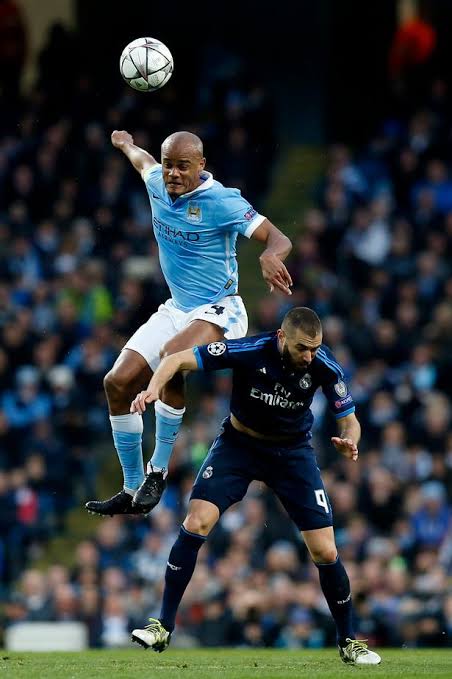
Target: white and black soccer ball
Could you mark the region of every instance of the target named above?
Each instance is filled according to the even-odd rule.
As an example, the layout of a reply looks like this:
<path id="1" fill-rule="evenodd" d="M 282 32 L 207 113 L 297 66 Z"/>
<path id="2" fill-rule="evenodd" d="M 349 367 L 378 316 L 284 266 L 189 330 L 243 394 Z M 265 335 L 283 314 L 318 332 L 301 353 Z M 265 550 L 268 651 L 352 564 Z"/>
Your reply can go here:
<path id="1" fill-rule="evenodd" d="M 165 44 L 156 39 L 148 37 L 144 37 L 135 40 L 128 44 L 124 49 L 120 58 L 120 71 L 122 76 L 129 86 L 139 91 L 146 92 L 157 90 L 167 83 L 172 74 L 174 66 L 173 58 L 170 51 Z"/>

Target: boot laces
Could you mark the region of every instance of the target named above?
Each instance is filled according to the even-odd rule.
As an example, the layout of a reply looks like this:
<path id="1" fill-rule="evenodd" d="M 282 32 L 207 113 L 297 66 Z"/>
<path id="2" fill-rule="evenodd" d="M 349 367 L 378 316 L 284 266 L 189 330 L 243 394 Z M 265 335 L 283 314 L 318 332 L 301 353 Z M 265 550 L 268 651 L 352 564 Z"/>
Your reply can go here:
<path id="1" fill-rule="evenodd" d="M 157 619 L 153 618 L 149 618 L 150 624 L 146 625 L 144 629 L 148 631 L 155 632 L 161 632 L 163 628 L 160 621 Z"/>
<path id="2" fill-rule="evenodd" d="M 365 654 L 368 652 L 367 639 L 363 640 L 353 640 L 347 639 L 348 643 L 346 649 L 352 653 L 357 656 Z"/>

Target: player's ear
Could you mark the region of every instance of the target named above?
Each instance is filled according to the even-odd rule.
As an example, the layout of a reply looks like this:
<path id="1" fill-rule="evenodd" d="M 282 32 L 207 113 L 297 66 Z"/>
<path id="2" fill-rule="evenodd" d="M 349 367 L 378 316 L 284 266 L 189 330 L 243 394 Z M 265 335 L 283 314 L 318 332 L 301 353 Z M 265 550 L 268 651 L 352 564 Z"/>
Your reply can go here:
<path id="1" fill-rule="evenodd" d="M 200 161 L 200 169 L 201 171 L 204 170 L 206 162 L 206 158 L 204 156 Z"/>

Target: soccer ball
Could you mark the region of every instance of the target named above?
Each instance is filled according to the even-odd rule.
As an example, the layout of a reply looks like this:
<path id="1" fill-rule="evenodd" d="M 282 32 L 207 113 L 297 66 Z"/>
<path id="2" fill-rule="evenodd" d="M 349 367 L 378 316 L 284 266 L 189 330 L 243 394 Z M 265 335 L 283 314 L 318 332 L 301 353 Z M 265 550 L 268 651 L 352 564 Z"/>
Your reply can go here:
<path id="1" fill-rule="evenodd" d="M 171 53 L 167 47 L 160 41 L 156 39 L 148 37 L 144 37 L 135 40 L 128 44 L 124 49 L 120 58 L 120 72 L 125 81 L 133 88 L 140 91 L 147 92 L 153 91 L 163 87 L 172 75 L 174 65 Z"/>

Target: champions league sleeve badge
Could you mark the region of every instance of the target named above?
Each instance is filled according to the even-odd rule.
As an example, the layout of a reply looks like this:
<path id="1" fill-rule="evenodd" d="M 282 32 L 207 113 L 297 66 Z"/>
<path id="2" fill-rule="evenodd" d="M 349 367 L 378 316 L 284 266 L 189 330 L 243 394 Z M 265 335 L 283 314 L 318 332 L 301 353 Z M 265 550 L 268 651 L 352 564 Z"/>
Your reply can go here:
<path id="1" fill-rule="evenodd" d="M 221 342 L 213 342 L 208 345 L 207 348 L 208 353 L 209 353 L 213 356 L 219 356 L 223 354 L 226 350 L 226 346 L 225 343 Z"/>

